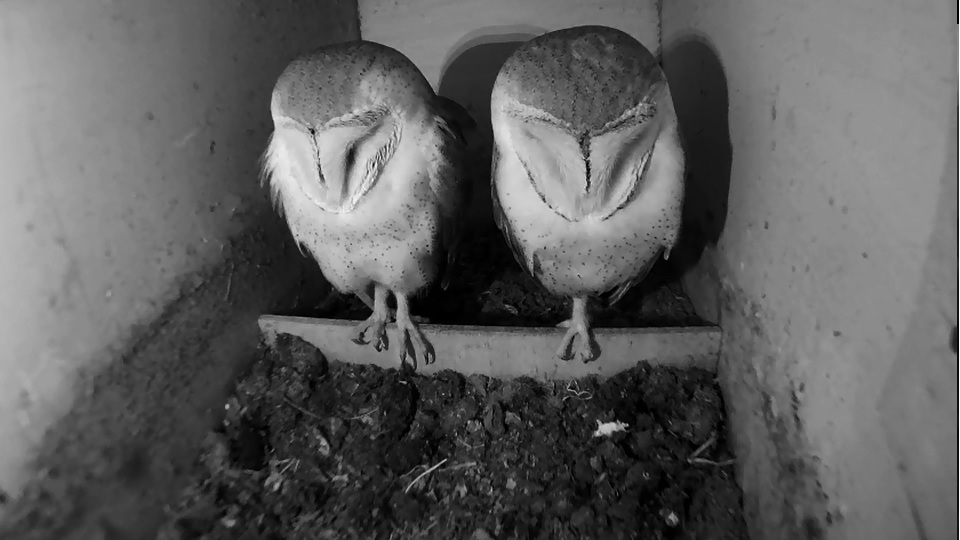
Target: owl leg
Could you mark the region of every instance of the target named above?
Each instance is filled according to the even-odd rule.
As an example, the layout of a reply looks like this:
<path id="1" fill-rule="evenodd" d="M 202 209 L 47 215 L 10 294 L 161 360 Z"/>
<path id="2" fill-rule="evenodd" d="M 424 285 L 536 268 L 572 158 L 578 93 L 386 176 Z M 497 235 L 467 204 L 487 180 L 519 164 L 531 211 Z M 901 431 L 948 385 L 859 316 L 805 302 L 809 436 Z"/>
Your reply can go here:
<path id="1" fill-rule="evenodd" d="M 401 364 L 405 363 L 409 356 L 411 363 L 416 369 L 418 357 L 426 364 L 432 364 L 435 360 L 435 353 L 432 345 L 427 339 L 411 316 L 409 309 L 409 302 L 406 295 L 394 292 L 397 302 L 396 323 L 400 336 L 400 356 Z"/>
<path id="2" fill-rule="evenodd" d="M 374 310 L 375 306 L 374 299 L 370 295 L 366 287 L 364 290 L 358 291 L 354 293 L 369 309 Z"/>
<path id="3" fill-rule="evenodd" d="M 366 291 L 361 291 L 355 294 L 364 304 L 372 310 L 374 310 L 374 301 Z M 420 316 L 411 315 L 411 320 L 418 324 L 424 324 L 429 323 L 429 318 Z M 388 307 L 388 322 L 394 322 L 396 319 L 396 310 Z"/>
<path id="4" fill-rule="evenodd" d="M 375 287 L 373 305 L 373 312 L 370 317 L 356 326 L 352 340 L 359 345 L 364 345 L 370 343 L 365 340 L 365 336 L 369 331 L 374 348 L 379 352 L 388 348 L 388 340 L 386 330 L 386 325 L 390 316 L 390 312 L 387 305 L 388 288 L 376 283 Z"/>
<path id="5" fill-rule="evenodd" d="M 559 358 L 566 361 L 577 358 L 584 362 L 589 362 L 599 357 L 600 349 L 593 336 L 591 331 L 587 314 L 587 301 L 586 297 L 573 298 L 572 318 L 557 326 L 568 328 L 561 341 L 561 345 L 557 352 Z M 574 343 L 576 337 L 580 338 L 575 346 Z"/>

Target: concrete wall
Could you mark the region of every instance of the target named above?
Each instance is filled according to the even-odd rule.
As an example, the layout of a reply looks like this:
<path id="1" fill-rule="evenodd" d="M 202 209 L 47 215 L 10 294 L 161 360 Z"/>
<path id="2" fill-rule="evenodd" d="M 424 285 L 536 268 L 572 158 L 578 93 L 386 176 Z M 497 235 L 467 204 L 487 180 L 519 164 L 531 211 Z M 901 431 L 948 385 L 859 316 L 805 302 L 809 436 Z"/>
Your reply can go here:
<path id="1" fill-rule="evenodd" d="M 0 491 L 14 497 L 36 471 L 26 468 L 28 457 L 39 452 L 51 424 L 76 406 L 78 374 L 103 369 L 131 349 L 131 340 L 145 338 L 140 324 L 153 322 L 175 300 L 203 285 L 203 271 L 236 256 L 233 239 L 260 221 L 267 207 L 256 177 L 257 160 L 269 129 L 269 96 L 276 75 L 295 54 L 324 43 L 357 37 L 358 25 L 355 1 L 265 3 L 248 0 L 224 2 L 79 0 L 72 2 L 11 0 L 0 3 L 0 156 L 5 194 L 0 200 L 0 303 L 5 311 L 0 359 Z M 207 299 L 218 304 L 227 298 L 222 289 Z M 157 386 L 165 375 L 161 368 L 159 380 L 139 382 Z M 118 415 L 131 403 L 114 403 Z M 242 297 L 250 291 L 237 288 L 231 294 Z M 270 240 L 262 243 L 273 248 L 281 242 Z M 230 283 L 224 274 L 220 287 Z"/>
<path id="2" fill-rule="evenodd" d="M 663 53 L 694 170 L 691 185 L 703 193 L 686 234 L 705 247 L 688 282 L 702 308 L 719 316 L 724 332 L 721 377 L 730 411 L 754 538 L 940 539 L 957 537 L 957 140 L 956 3 L 895 0 L 713 2 L 704 0 L 672 0 L 663 4 Z"/>

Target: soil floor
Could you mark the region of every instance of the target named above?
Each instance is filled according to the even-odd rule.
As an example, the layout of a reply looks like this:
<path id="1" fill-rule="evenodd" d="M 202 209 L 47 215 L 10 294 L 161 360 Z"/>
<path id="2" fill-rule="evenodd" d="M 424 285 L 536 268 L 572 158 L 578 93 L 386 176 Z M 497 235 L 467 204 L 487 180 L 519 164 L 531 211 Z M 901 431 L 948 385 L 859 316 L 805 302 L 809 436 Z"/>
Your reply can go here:
<path id="1" fill-rule="evenodd" d="M 594 378 L 570 381 L 498 380 L 446 371 L 430 377 L 402 370 L 328 362 L 316 348 L 297 338 L 281 336 L 241 381 L 227 404 L 223 426 L 209 435 L 200 459 L 196 481 L 185 490 L 157 539 L 499 539 L 746 539 L 740 490 L 733 477 L 733 457 L 726 445 L 723 406 L 713 375 L 703 370 L 640 366 L 601 382 Z"/>

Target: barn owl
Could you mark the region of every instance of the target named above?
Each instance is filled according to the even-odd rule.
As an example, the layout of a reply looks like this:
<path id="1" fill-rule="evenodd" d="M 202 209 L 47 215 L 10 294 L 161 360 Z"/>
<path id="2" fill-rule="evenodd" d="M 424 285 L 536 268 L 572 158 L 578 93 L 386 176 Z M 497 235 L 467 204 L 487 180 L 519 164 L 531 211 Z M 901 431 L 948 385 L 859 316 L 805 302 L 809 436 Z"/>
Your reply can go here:
<path id="1" fill-rule="evenodd" d="M 684 161 L 672 98 L 664 74 L 655 58 L 641 43 L 622 31 L 600 26 L 585 26 L 552 31 L 526 42 L 511 55 L 499 71 L 491 96 L 491 114 L 494 137 L 492 190 L 495 220 L 518 262 L 552 293 L 572 298 L 572 317 L 558 326 L 567 328 L 557 355 L 566 361 L 575 357 L 589 362 L 601 354 L 590 328 L 586 301 L 593 296 L 604 296 L 611 305 L 642 280 L 661 255 L 666 260 L 678 237 L 683 195 Z"/>
<path id="2" fill-rule="evenodd" d="M 435 351 L 410 312 L 410 299 L 436 279 L 444 266 L 451 266 L 460 234 L 460 215 L 465 199 L 462 165 L 465 148 L 462 129 L 473 119 L 453 101 L 438 97 L 417 67 L 399 51 L 375 42 L 358 41 L 324 47 L 293 60 L 280 75 L 274 87 L 270 106 L 274 129 L 262 159 L 262 180 L 270 185 L 272 198 L 298 245 L 317 261 L 325 278 L 341 293 L 358 295 L 372 310 L 371 316 L 357 325 L 352 339 L 359 344 L 372 343 L 378 352 L 389 348 L 385 327 L 395 315 L 387 304 L 390 292 L 395 296 L 400 361 L 433 363 Z"/>

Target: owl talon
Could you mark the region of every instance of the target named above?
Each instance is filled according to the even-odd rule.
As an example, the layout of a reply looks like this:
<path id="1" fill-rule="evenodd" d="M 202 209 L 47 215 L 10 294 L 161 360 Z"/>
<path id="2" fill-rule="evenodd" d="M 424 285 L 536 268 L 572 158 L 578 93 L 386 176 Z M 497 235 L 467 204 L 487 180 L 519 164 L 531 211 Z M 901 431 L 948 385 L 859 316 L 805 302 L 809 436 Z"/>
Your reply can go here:
<path id="1" fill-rule="evenodd" d="M 400 341 L 399 354 L 401 365 L 405 364 L 408 358 L 415 371 L 418 359 L 422 360 L 426 366 L 435 362 L 435 353 L 432 345 L 427 339 L 410 313 L 408 298 L 404 294 L 395 293 L 397 301 L 396 320 L 396 325 L 399 333 Z"/>
<path id="2" fill-rule="evenodd" d="M 574 326 L 570 326 L 561 341 L 561 345 L 556 354 L 559 359 L 565 361 L 577 359 L 585 363 L 592 361 L 599 357 L 599 347 L 588 327 L 584 326 L 580 327 Z"/>
<path id="3" fill-rule="evenodd" d="M 576 358 L 584 363 L 588 363 L 594 361 L 600 356 L 600 349 L 594 338 L 588 331 L 586 334 L 581 334 L 581 338 L 577 347 L 576 348 Z"/>
<path id="4" fill-rule="evenodd" d="M 561 344 L 557 351 L 556 355 L 560 360 L 567 361 L 571 360 L 573 358 L 572 351 L 572 343 L 577 334 L 576 329 L 571 327 L 571 321 L 567 320 L 558 324 L 557 327 L 562 328 L 569 328 L 561 340 Z"/>
<path id="5" fill-rule="evenodd" d="M 397 322 L 401 340 L 400 353 L 401 364 L 405 363 L 409 357 L 412 366 L 416 369 L 418 359 L 422 360 L 425 366 L 435 363 L 435 352 L 433 347 L 426 337 L 413 321 L 409 321 L 405 324 Z"/>
<path id="6" fill-rule="evenodd" d="M 372 343 L 374 348 L 379 352 L 388 349 L 388 339 L 385 326 L 386 327 L 387 321 L 382 317 L 375 314 L 360 323 L 359 323 L 355 329 L 351 340 L 358 345 L 366 345 Z M 369 335 L 373 339 L 368 342 L 365 338 Z"/>
<path id="7" fill-rule="evenodd" d="M 556 354 L 559 359 L 566 361 L 576 358 L 586 363 L 599 357 L 599 348 L 591 332 L 588 320 L 586 306 L 586 298 L 575 298 L 571 318 L 556 326 L 568 328 L 561 341 L 561 345 Z M 574 339 L 580 338 L 575 346 Z"/>

